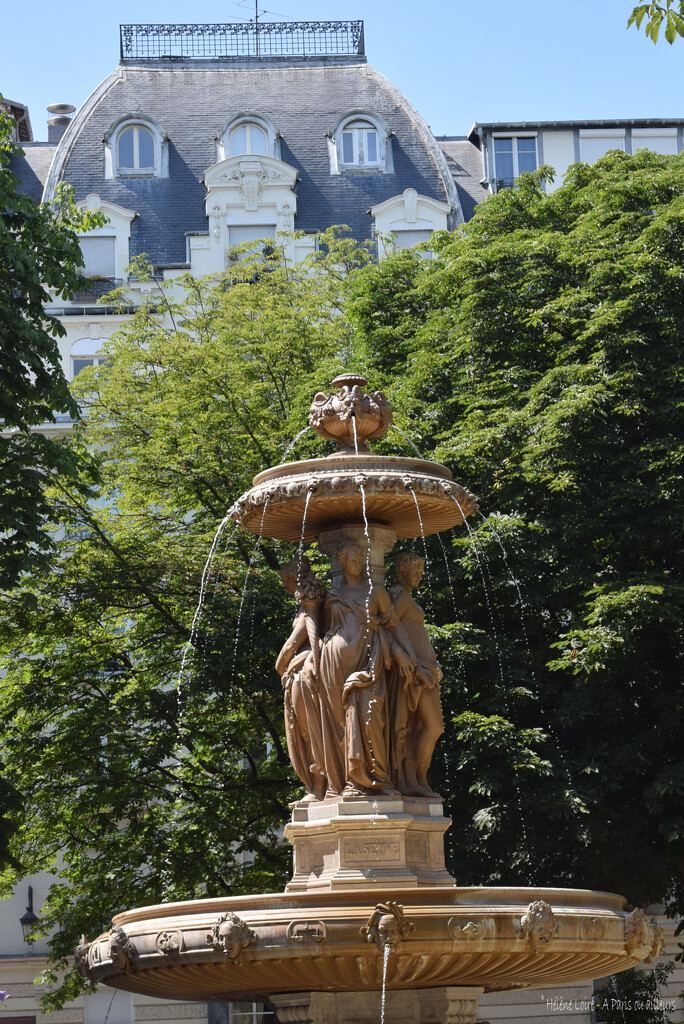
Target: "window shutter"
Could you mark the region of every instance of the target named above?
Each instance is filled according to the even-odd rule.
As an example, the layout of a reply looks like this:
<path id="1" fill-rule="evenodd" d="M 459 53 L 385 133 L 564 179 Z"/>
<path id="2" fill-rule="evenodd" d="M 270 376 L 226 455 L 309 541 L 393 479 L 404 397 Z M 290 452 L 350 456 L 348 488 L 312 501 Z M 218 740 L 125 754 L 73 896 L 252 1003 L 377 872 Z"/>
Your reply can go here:
<path id="1" fill-rule="evenodd" d="M 112 237 L 84 237 L 79 240 L 85 263 L 84 276 L 89 277 L 115 278 L 115 247 L 116 239 Z"/>
<path id="2" fill-rule="evenodd" d="M 275 237 L 275 225 L 229 225 L 229 245 L 232 247 L 245 242 L 251 242 L 259 239 Z"/>
<path id="3" fill-rule="evenodd" d="M 584 136 L 580 132 L 581 161 L 589 163 L 593 163 L 606 154 L 609 150 L 624 150 L 624 134 L 612 134 Z"/>

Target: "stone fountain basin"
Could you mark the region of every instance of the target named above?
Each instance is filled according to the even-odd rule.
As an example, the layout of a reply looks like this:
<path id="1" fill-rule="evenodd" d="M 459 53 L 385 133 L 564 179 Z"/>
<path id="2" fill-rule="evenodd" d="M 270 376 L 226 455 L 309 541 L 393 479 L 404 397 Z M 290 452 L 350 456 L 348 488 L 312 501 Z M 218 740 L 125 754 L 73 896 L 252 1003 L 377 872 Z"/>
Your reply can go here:
<path id="1" fill-rule="evenodd" d="M 384 951 L 377 935 L 369 937 L 365 931 L 379 903 L 395 900 L 402 906 L 406 935 L 390 953 L 387 974 L 388 989 L 418 989 L 439 986 L 480 986 L 489 991 L 579 983 L 628 969 L 655 952 L 653 928 L 638 910 L 628 915 L 622 897 L 604 892 L 554 888 L 426 887 L 395 889 L 369 884 L 367 888 L 340 892 L 258 895 L 151 906 L 123 913 L 114 918 L 114 928 L 83 948 L 82 970 L 90 979 L 127 991 L 174 1000 L 261 999 L 271 994 L 304 991 L 338 992 L 381 989 Z M 224 949 L 217 940 L 222 919 L 234 913 L 244 940 Z M 541 919 L 531 911 L 542 901 Z"/>
<path id="2" fill-rule="evenodd" d="M 325 458 L 288 463 L 263 471 L 254 478 L 254 486 L 235 503 L 231 515 L 241 526 L 255 534 L 288 541 L 314 540 L 321 531 L 341 523 L 364 522 L 364 501 L 367 520 L 391 528 L 399 539 L 413 538 L 448 529 L 463 523 L 465 515 L 473 515 L 478 507 L 472 494 L 454 481 L 448 467 L 420 459 L 344 453 Z"/>

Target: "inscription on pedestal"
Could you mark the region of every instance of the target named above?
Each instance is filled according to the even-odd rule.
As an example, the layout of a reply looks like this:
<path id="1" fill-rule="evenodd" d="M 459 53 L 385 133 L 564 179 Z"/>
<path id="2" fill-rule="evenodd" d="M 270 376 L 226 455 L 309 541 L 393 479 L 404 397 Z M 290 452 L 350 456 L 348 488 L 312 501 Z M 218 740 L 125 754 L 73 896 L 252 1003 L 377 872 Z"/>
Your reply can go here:
<path id="1" fill-rule="evenodd" d="M 345 840 L 343 844 L 343 853 L 345 862 L 349 864 L 357 863 L 364 864 L 370 859 L 379 858 L 388 863 L 401 863 L 401 845 L 399 841 L 365 841 Z"/>

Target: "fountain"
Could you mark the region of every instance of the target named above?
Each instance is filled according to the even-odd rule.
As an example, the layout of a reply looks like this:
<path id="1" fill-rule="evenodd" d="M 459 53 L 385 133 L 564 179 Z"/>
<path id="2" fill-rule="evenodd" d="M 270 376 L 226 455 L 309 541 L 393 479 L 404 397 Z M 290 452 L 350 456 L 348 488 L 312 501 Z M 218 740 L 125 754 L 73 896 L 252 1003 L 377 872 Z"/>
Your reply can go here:
<path id="1" fill-rule="evenodd" d="M 392 423 L 391 407 L 381 392 L 366 394 L 364 378 L 347 373 L 333 380 L 335 395 L 316 394 L 309 423 L 321 437 L 338 441 L 341 449 L 329 457 L 284 464 L 260 473 L 230 512 L 241 527 L 257 535 L 299 543 L 298 555 L 280 571 L 283 584 L 297 599 L 298 613 L 275 666 L 283 678 L 287 743 L 291 760 L 307 794 L 294 805 L 285 835 L 294 848 L 294 871 L 284 893 L 209 899 L 147 907 L 118 914 L 108 932 L 77 947 L 76 964 L 83 976 L 116 988 L 174 1000 L 270 999 L 282 1021 L 362 1024 L 388 1016 L 393 1022 L 473 1022 L 482 991 L 570 985 L 626 969 L 661 952 L 663 932 L 638 909 L 627 914 L 622 897 L 596 891 L 521 887 L 459 887 L 445 867 L 443 837 L 450 823 L 427 780 L 427 770 L 442 724 L 439 696 L 441 671 L 412 592 L 422 577 L 423 558 L 405 551 L 395 559 L 395 585 L 385 589 L 385 559 L 398 538 L 415 538 L 460 524 L 478 509 L 472 494 L 453 481 L 449 469 L 421 459 L 376 456 L 366 442 L 383 435 Z M 331 563 L 329 586 L 315 575 L 302 550 L 305 541 L 315 541 Z"/>

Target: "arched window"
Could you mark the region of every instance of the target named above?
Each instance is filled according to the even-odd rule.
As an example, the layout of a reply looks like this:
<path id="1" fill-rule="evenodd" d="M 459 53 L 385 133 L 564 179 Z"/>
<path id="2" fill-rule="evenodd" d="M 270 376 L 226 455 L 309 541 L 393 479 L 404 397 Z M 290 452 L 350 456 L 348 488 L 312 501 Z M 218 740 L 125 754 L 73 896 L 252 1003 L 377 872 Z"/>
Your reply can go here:
<path id="1" fill-rule="evenodd" d="M 244 122 L 233 128 L 229 134 L 229 157 L 244 155 L 268 155 L 268 138 L 263 128 L 253 122 Z"/>
<path id="2" fill-rule="evenodd" d="M 119 133 L 117 141 L 117 164 L 119 171 L 147 171 L 154 172 L 156 166 L 155 151 L 155 140 L 151 130 L 140 124 L 133 124 L 126 127 Z"/>
<path id="3" fill-rule="evenodd" d="M 124 177 L 139 177 L 162 178 L 168 177 L 168 140 L 162 127 L 151 117 L 137 114 L 121 118 L 108 129 L 104 136 L 105 178 Z"/>
<path id="4" fill-rule="evenodd" d="M 368 120 L 357 118 L 345 124 L 341 133 L 341 166 L 366 166 L 377 167 L 379 163 L 378 131 L 376 126 Z"/>
<path id="5" fill-rule="evenodd" d="M 393 168 L 389 129 L 381 117 L 371 112 L 358 110 L 349 112 L 339 120 L 335 128 L 328 136 L 331 174 L 368 171 L 374 172 L 391 173 Z"/>
<path id="6" fill-rule="evenodd" d="M 235 157 L 248 156 L 263 156 L 280 159 L 279 142 L 280 137 L 273 123 L 263 115 L 247 110 L 233 117 L 226 123 L 217 137 L 217 156 L 219 161 Z"/>

